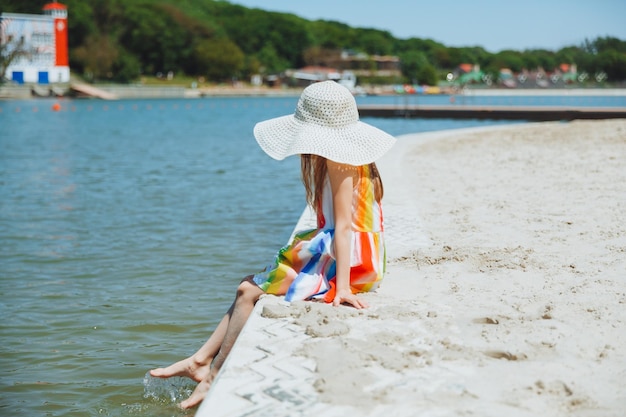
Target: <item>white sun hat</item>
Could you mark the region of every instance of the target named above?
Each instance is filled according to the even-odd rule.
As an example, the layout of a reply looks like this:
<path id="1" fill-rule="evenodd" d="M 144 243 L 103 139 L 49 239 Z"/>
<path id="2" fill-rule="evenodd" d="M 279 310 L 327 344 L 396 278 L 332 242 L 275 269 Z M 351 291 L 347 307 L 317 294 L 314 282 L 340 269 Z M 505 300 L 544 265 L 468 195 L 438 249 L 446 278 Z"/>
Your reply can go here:
<path id="1" fill-rule="evenodd" d="M 312 84 L 303 90 L 294 114 L 271 119 L 257 123 L 254 129 L 254 136 L 264 152 L 274 159 L 281 160 L 288 156 L 298 154 L 315 154 L 336 162 L 358 166 L 373 162 L 387 152 L 396 141 L 394 137 L 375 127 L 360 121 L 356 101 L 348 89 L 333 81 L 325 81 Z"/>

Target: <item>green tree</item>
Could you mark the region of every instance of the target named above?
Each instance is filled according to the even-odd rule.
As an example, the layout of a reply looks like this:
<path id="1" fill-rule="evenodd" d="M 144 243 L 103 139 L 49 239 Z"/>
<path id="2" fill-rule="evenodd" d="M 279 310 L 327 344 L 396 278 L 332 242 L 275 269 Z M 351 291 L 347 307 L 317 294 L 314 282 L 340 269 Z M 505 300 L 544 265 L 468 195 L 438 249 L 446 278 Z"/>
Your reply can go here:
<path id="1" fill-rule="evenodd" d="M 256 55 L 266 44 L 271 43 L 280 57 L 288 62 L 288 66 L 297 67 L 303 64 L 303 53 L 311 44 L 311 37 L 308 32 L 304 20 L 288 14 L 264 12 L 257 9 L 233 8 L 234 16 L 219 16 L 219 22 L 224 28 L 228 37 L 238 45 L 245 54 Z"/>
<path id="2" fill-rule="evenodd" d="M 228 39 L 224 38 L 209 40 L 204 40 L 198 43 L 194 49 L 194 58 L 196 75 L 204 75 L 211 80 L 220 81 L 227 80 L 241 75 L 241 71 L 244 66 L 244 55 L 237 45 Z"/>
<path id="3" fill-rule="evenodd" d="M 592 42 L 592 53 L 599 53 L 607 51 L 614 51 L 624 53 L 626 53 L 626 42 L 614 37 L 600 37 Z"/>
<path id="4" fill-rule="evenodd" d="M 192 52 L 194 45 L 190 32 L 176 22 L 173 18 L 168 9 L 158 6 L 136 5 L 126 9 L 124 17 L 124 30 L 120 37 L 120 41 L 131 53 L 135 54 L 143 66 L 142 71 L 148 74 L 163 73 L 171 71 L 176 72 L 181 71 Z"/>
<path id="5" fill-rule="evenodd" d="M 64 0 L 64 4 L 66 4 L 68 8 L 68 32 L 69 34 L 68 41 L 70 49 L 70 65 L 74 66 L 72 59 L 73 55 L 71 49 L 81 46 L 89 36 L 95 36 L 98 32 L 98 28 L 97 24 L 99 24 L 95 18 L 93 9 L 90 3 L 83 0 Z"/>
<path id="6" fill-rule="evenodd" d="M 557 63 L 571 63 L 580 64 L 584 60 L 583 56 L 587 54 L 579 47 L 573 46 L 569 46 L 571 47 L 566 47 L 561 49 L 555 53 L 555 59 Z"/>
<path id="7" fill-rule="evenodd" d="M 266 41 L 274 45 L 278 54 L 288 62 L 292 66 L 300 67 L 304 64 L 303 53 L 311 44 L 310 36 L 302 23 L 302 19 L 290 15 L 278 14 L 270 14 L 271 22 L 271 29 Z"/>
<path id="8" fill-rule="evenodd" d="M 120 24 L 124 15 L 127 3 L 122 0 L 90 0 L 94 21 L 100 33 L 109 36 L 116 35 L 119 30 L 121 29 Z M 68 10 L 68 20 L 69 18 L 69 8 Z"/>
<path id="9" fill-rule="evenodd" d="M 593 41 L 586 40 L 582 47 L 589 57 L 581 65 L 582 69 L 591 74 L 605 72 L 611 81 L 621 81 L 626 80 L 626 42 L 612 37 L 600 37 Z"/>
<path id="10" fill-rule="evenodd" d="M 442 46 L 440 47 L 435 47 L 431 52 L 431 59 L 434 64 L 435 65 L 440 68 L 449 69 L 453 68 L 452 62 L 448 48 Z"/>
<path id="11" fill-rule="evenodd" d="M 265 74 L 276 74 L 281 72 L 289 68 L 289 62 L 280 56 L 277 51 L 274 47 L 272 43 L 267 43 L 255 56 L 261 64 L 261 72 Z"/>
<path id="12" fill-rule="evenodd" d="M 271 23 L 259 13 L 247 13 L 243 7 L 234 8 L 234 15 L 226 17 L 217 16 L 218 22 L 226 32 L 226 36 L 238 45 L 241 50 L 246 54 L 252 55 L 257 53 L 263 46 L 267 40 L 267 36 L 271 29 Z"/>
<path id="13" fill-rule="evenodd" d="M 561 62 L 557 62 L 556 56 L 553 52 L 546 50 L 528 50 L 524 51 L 520 54 L 523 64 L 523 68 L 530 70 L 538 68 L 542 68 L 548 71 L 551 71 L 558 66 Z"/>
<path id="14" fill-rule="evenodd" d="M 610 49 L 598 53 L 597 58 L 597 72 L 604 71 L 607 75 L 609 80 L 620 80 L 618 81 L 626 80 L 626 53 L 620 52 L 618 50 Z"/>
<path id="15" fill-rule="evenodd" d="M 24 13 L 41 14 L 44 3 L 40 0 L 0 0 L 0 12 L 15 13 Z"/>
<path id="16" fill-rule="evenodd" d="M 140 63 L 136 57 L 128 52 L 124 48 L 120 48 L 118 56 L 114 62 L 111 69 L 113 81 L 121 83 L 128 83 L 137 79 L 141 74 L 141 67 Z"/>
<path id="17" fill-rule="evenodd" d="M 354 35 L 354 30 L 347 25 L 339 22 L 320 20 L 308 23 L 308 30 L 311 35 L 311 39 L 312 45 L 327 49 L 351 49 L 355 48 Z"/>
<path id="18" fill-rule="evenodd" d="M 421 52 L 409 51 L 400 56 L 402 65 L 401 66 L 402 72 L 406 82 L 416 82 L 420 84 L 436 85 L 438 80 L 437 72 L 435 68 L 428 60 L 425 54 Z"/>
<path id="19" fill-rule="evenodd" d="M 119 48 L 108 36 L 102 35 L 97 35 L 88 37 L 84 44 L 74 50 L 75 57 L 82 65 L 83 74 L 90 81 L 101 81 L 113 78 L 113 67 L 118 58 Z"/>
<path id="20" fill-rule="evenodd" d="M 437 85 L 439 80 L 438 72 L 435 67 L 430 64 L 428 64 L 421 68 L 417 75 L 417 79 L 420 84 L 433 85 Z"/>
<path id="21" fill-rule="evenodd" d="M 459 65 L 467 63 L 474 64 L 478 63 L 479 59 L 479 55 L 474 48 L 458 48 L 454 47 L 452 48 L 447 48 L 449 59 L 449 65 L 447 69 L 453 69 L 459 66 Z"/>
<path id="22" fill-rule="evenodd" d="M 390 55 L 393 51 L 393 38 L 389 32 L 372 29 L 355 29 L 355 38 L 356 48 L 371 55 Z"/>
<path id="23" fill-rule="evenodd" d="M 257 57 L 253 56 L 244 56 L 244 65 L 242 69 L 243 76 L 249 77 L 257 74 L 261 74 L 261 70 L 263 66 Z"/>
<path id="24" fill-rule="evenodd" d="M 496 73 L 502 68 L 508 68 L 514 72 L 518 72 L 524 69 L 524 61 L 520 52 L 511 50 L 504 50 L 492 56 L 488 62 L 486 70 L 489 72 Z"/>

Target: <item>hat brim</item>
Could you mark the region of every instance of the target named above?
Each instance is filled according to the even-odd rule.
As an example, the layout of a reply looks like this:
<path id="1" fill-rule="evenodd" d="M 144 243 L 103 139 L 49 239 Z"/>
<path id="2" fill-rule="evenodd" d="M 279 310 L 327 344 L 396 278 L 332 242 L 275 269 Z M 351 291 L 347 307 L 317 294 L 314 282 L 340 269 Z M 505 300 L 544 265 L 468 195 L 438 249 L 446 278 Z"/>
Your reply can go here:
<path id="1" fill-rule="evenodd" d="M 357 166 L 372 163 L 384 155 L 397 142 L 394 137 L 379 129 L 366 123 L 359 121 L 340 127 L 328 127 L 300 121 L 293 115 L 288 115 L 257 123 L 254 129 L 254 135 L 259 145 L 265 153 L 277 160 L 281 160 L 291 155 L 302 154 L 311 154 L 318 155 L 336 162 Z"/>

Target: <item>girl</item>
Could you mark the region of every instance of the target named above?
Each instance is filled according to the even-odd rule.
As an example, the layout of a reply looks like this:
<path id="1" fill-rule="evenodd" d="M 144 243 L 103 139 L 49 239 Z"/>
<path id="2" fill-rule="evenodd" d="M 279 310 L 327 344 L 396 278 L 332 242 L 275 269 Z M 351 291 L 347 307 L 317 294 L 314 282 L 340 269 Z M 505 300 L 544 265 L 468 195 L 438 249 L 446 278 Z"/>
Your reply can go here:
<path id="1" fill-rule="evenodd" d="M 150 370 L 152 377 L 186 376 L 200 382 L 191 396 L 179 406 L 189 408 L 201 403 L 218 373 L 255 304 L 262 294 L 284 295 L 287 301 L 320 299 L 335 306 L 346 303 L 358 309 L 369 307 L 356 293 L 374 290 L 383 278 L 385 255 L 383 239 L 383 219 L 381 205 L 383 186 L 379 173 L 374 162 L 392 147 L 396 139 L 376 128 L 360 121 L 354 96 L 345 88 L 331 80 L 310 85 L 303 91 L 294 114 L 264 121 L 255 126 L 254 135 L 261 148 L 272 158 L 281 160 L 290 155 L 300 154 L 303 181 L 307 200 L 317 215 L 317 229 L 297 233 L 291 243 L 280 250 L 273 263 L 260 273 L 244 278 L 237 289 L 235 300 L 209 339 L 195 354 L 168 367 Z"/>

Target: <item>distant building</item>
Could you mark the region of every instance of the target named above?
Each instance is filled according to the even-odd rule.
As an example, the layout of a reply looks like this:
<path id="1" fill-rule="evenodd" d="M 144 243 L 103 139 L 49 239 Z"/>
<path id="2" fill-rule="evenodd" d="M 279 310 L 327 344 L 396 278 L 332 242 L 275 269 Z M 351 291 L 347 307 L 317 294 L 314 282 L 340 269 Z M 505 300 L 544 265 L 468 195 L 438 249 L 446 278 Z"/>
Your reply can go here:
<path id="1" fill-rule="evenodd" d="M 330 80 L 335 81 L 354 92 L 356 85 L 356 75 L 351 71 L 338 71 L 337 69 L 319 66 L 308 66 L 295 70 L 288 70 L 284 73 L 286 77 L 290 78 L 295 86 L 304 87 L 316 82 Z"/>
<path id="2" fill-rule="evenodd" d="M 394 56 L 369 55 L 365 53 L 348 50 L 317 48 L 319 49 L 304 57 L 308 66 L 331 68 L 340 73 L 348 70 L 356 76 L 363 77 L 369 77 L 373 76 L 384 77 L 398 77 L 402 76 L 400 57 Z"/>
<path id="3" fill-rule="evenodd" d="M 315 82 L 330 80 L 338 81 L 341 77 L 341 73 L 337 70 L 338 69 L 320 66 L 308 66 L 295 70 L 287 70 L 285 74 L 296 82 L 297 86 L 305 87 Z"/>
<path id="4" fill-rule="evenodd" d="M 483 83 L 485 75 L 481 70 L 479 64 L 462 63 L 454 70 L 453 75 L 453 79 L 455 79 L 457 83 L 463 85 L 477 83 Z"/>
<path id="5" fill-rule="evenodd" d="M 348 50 L 343 50 L 340 54 L 328 60 L 328 65 L 342 71 L 351 71 L 358 76 L 369 76 L 398 77 L 402 75 L 401 68 L 401 62 L 398 56 L 390 56 L 370 55 L 362 53 L 358 53 Z"/>
<path id="6" fill-rule="evenodd" d="M 54 1 L 43 6 L 43 15 L 12 13 L 1 13 L 0 18 L 0 42 L 6 46 L 5 54 L 14 53 L 18 47 L 22 52 L 11 62 L 6 71 L 5 77 L 18 84 L 31 83 L 45 84 L 69 82 L 70 76 L 68 48 L 67 6 Z"/>

